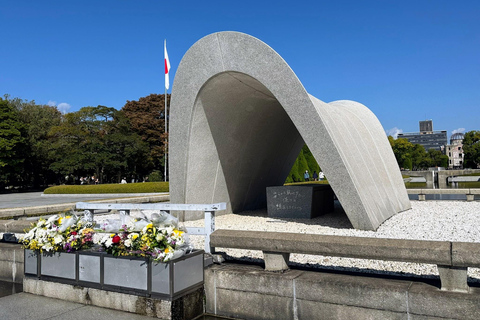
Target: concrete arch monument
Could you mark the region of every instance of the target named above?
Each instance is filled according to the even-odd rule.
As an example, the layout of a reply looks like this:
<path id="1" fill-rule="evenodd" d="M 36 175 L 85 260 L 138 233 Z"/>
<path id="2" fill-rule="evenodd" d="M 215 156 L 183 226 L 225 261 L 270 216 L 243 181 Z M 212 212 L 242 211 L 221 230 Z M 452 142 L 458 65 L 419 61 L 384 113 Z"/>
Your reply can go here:
<path id="1" fill-rule="evenodd" d="M 352 101 L 338 101 L 326 103 L 308 94 L 302 84 L 288 65 L 272 48 L 254 37 L 239 32 L 222 32 L 209 35 L 196 42 L 184 55 L 176 73 L 172 89 L 170 131 L 170 194 L 172 203 L 206 203 L 227 202 L 230 211 L 237 212 L 254 209 L 265 205 L 266 187 L 282 185 L 303 145 L 307 144 L 329 181 L 353 226 L 358 229 L 373 230 L 392 215 L 410 208 L 410 202 L 397 164 L 383 129 L 375 115 L 362 104 Z"/>

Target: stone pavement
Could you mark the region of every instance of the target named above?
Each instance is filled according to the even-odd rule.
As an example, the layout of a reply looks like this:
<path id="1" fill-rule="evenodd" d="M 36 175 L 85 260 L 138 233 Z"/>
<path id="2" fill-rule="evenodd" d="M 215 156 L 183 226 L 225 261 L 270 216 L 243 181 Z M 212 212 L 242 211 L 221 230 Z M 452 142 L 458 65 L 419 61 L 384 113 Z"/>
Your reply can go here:
<path id="1" fill-rule="evenodd" d="M 18 293 L 16 294 L 0 298 L 0 319 L 18 320 L 21 319 L 27 320 L 48 319 L 91 320 L 102 320 L 106 319 L 127 320 L 152 320 L 152 317 L 144 316 L 126 312 L 86 305 L 25 293 Z"/>

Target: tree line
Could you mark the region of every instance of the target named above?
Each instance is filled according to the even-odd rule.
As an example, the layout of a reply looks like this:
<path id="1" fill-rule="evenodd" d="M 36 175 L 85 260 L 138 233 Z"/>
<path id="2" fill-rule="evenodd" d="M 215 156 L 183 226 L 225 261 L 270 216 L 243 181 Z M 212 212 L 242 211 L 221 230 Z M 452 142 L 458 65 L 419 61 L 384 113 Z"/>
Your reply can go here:
<path id="1" fill-rule="evenodd" d="M 448 168 L 449 157 L 438 150 L 431 149 L 427 150 L 419 144 L 413 144 L 404 138 L 395 139 L 391 136 L 387 136 L 398 164 L 401 169 L 414 170 L 424 170 L 433 167 L 441 167 Z M 480 131 L 470 131 L 465 134 L 463 144 L 464 161 L 463 166 L 465 168 L 476 168 L 480 166 Z"/>
<path id="2" fill-rule="evenodd" d="M 119 183 L 123 177 L 129 180 L 142 181 L 147 177 L 155 181 L 163 179 L 162 175 L 164 162 L 166 136 L 164 130 L 165 95 L 152 94 L 137 101 L 129 101 L 119 110 L 107 106 L 83 107 L 79 111 L 63 114 L 54 106 L 42 105 L 5 95 L 0 101 L 0 191 L 9 186 L 19 186 L 31 188 L 37 188 L 53 184 L 70 183 L 79 183 L 81 177 L 94 177 L 100 183 Z"/>
<path id="3" fill-rule="evenodd" d="M 448 168 L 449 157 L 440 151 L 432 149 L 427 150 L 419 144 L 413 144 L 404 138 L 395 139 L 391 136 L 387 136 L 400 169 L 417 170 L 425 170 L 432 167 L 441 167 Z M 304 145 L 293 166 L 286 180 L 287 183 L 304 181 L 303 173 L 308 170 L 311 176 L 314 171 L 320 173 L 321 169 L 312 154 L 307 145 Z M 470 131 L 465 134 L 463 142 L 464 161 L 463 168 L 480 168 L 480 131 Z"/>
<path id="4" fill-rule="evenodd" d="M 128 181 L 144 181 L 148 176 L 150 181 L 163 181 L 166 136 L 164 129 L 165 95 L 152 94 L 137 101 L 127 101 L 121 110 L 99 105 L 83 107 L 79 111 L 63 114 L 54 106 L 39 105 L 34 102 L 8 96 L 0 97 L 0 191 L 10 186 L 18 186 L 30 188 L 38 188 L 53 184 L 66 184 L 80 183 L 80 178 L 88 176 L 88 181 L 97 181 L 101 183 L 119 183 L 124 177 Z M 389 135 L 389 141 L 400 168 L 414 170 L 419 170 L 437 166 L 448 167 L 448 157 L 440 152 L 432 149 L 427 151 L 420 145 L 411 143 L 405 138 L 395 139 Z M 307 169 L 311 177 L 315 170 L 318 174 L 321 170 L 307 145 L 304 145 L 285 182 L 304 181 L 303 174 Z M 480 164 L 480 131 L 471 131 L 466 133 L 463 143 L 465 168 L 477 168 Z"/>

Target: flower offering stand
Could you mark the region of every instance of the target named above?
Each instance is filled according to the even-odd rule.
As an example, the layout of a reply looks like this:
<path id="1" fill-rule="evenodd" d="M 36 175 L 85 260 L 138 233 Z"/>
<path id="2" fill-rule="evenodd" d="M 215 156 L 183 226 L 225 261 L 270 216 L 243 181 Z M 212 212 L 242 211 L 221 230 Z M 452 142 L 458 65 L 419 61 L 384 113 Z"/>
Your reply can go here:
<path id="1" fill-rule="evenodd" d="M 167 262 L 157 263 L 145 258 L 127 256 L 121 257 L 115 257 L 104 252 L 84 251 L 78 251 L 73 253 L 57 252 L 40 254 L 39 252 L 25 249 L 25 257 L 24 272 L 26 277 L 35 278 L 46 281 L 75 285 L 87 288 L 92 288 L 172 301 L 180 297 L 203 287 L 204 279 L 204 263 L 203 250 L 195 250 L 179 258 Z"/>
<path id="2" fill-rule="evenodd" d="M 183 320 L 196 318 L 204 312 L 204 252 L 214 252 L 210 245 L 209 236 L 214 229 L 214 215 L 216 211 L 225 209 L 226 203 L 207 205 L 144 204 L 140 205 L 124 204 L 88 204 L 77 203 L 77 209 L 84 208 L 84 216 L 80 219 L 75 213 L 63 216 L 54 215 L 46 219 L 41 218 L 24 236 L 21 241 L 25 248 L 24 279 L 24 292 L 70 301 L 146 315 L 168 320 Z M 169 214 L 170 210 L 192 210 L 205 212 L 205 228 L 187 228 L 187 233 L 205 235 L 205 250 L 196 250 L 183 254 L 190 247 L 184 230 L 178 229 L 178 220 Z M 101 224 L 96 224 L 93 218 L 94 210 L 120 210 L 120 219 L 108 219 Z M 155 210 L 148 219 L 144 216 L 139 218 L 129 217 L 129 210 Z"/>

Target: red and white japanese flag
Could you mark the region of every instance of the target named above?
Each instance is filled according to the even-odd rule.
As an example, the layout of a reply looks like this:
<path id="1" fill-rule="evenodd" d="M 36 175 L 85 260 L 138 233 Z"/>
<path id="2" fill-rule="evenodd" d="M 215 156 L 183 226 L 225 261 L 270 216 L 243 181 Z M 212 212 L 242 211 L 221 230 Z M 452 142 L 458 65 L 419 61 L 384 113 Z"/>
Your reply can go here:
<path id="1" fill-rule="evenodd" d="M 170 64 L 166 47 L 166 41 L 165 39 L 164 46 L 164 53 L 165 71 L 165 87 L 168 91 L 169 87 L 169 78 Z"/>

